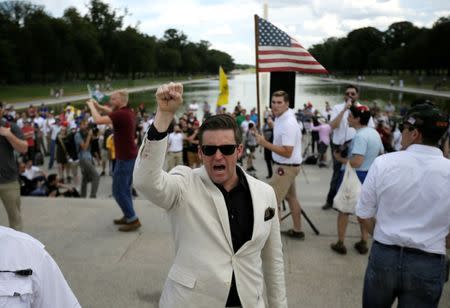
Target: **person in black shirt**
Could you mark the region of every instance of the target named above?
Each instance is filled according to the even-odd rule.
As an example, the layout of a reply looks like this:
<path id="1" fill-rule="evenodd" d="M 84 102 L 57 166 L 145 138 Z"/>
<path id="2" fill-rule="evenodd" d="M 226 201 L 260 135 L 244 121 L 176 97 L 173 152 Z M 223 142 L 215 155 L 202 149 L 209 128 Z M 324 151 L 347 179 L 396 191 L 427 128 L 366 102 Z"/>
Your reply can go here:
<path id="1" fill-rule="evenodd" d="M 168 173 L 163 170 L 167 143 L 167 131 L 176 111 L 182 102 L 182 85 L 170 83 L 159 88 L 156 95 L 158 108 L 154 123 L 150 126 L 146 139 L 141 147 L 135 166 L 133 183 L 143 196 L 168 212 L 175 240 L 175 260 L 169 272 L 158 307 L 264 307 L 264 283 L 269 307 L 283 308 L 287 307 L 282 250 L 275 193 L 269 185 L 258 180 L 245 173 L 237 164 L 237 160 L 243 154 L 242 134 L 234 118 L 225 114 L 208 117 L 198 131 L 198 145 L 197 152 L 204 166 L 194 169 L 184 166 L 177 166 Z"/>

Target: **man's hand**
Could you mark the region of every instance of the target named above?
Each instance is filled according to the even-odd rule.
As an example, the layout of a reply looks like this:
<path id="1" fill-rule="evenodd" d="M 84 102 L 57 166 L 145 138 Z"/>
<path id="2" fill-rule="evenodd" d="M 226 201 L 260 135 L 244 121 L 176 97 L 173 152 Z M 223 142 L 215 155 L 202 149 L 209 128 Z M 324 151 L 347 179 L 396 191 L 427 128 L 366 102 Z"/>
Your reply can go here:
<path id="1" fill-rule="evenodd" d="M 254 134 L 256 141 L 259 145 L 265 141 L 265 137 L 261 134 L 255 130 L 256 131 L 252 132 Z"/>
<path id="2" fill-rule="evenodd" d="M 172 83 L 163 85 L 159 87 L 156 93 L 156 98 L 158 107 L 158 111 L 171 113 L 174 114 L 178 109 L 181 105 L 183 101 L 182 97 L 183 91 L 183 85 L 179 83 Z"/>
<path id="3" fill-rule="evenodd" d="M 11 128 L 9 127 L 0 127 L 0 136 L 7 137 L 12 134 L 11 132 Z"/>
<path id="4" fill-rule="evenodd" d="M 95 106 L 96 101 L 92 99 L 88 99 L 90 100 L 86 101 L 87 106 L 91 109 L 94 108 L 96 108 L 96 104 Z"/>
<path id="5" fill-rule="evenodd" d="M 182 104 L 183 101 L 182 96 L 183 92 L 183 88 L 182 84 L 178 83 L 170 83 L 160 86 L 158 89 L 155 96 L 156 96 L 157 104 L 158 105 L 154 123 L 153 124 L 158 132 L 166 132 L 175 114 L 175 113 Z"/>

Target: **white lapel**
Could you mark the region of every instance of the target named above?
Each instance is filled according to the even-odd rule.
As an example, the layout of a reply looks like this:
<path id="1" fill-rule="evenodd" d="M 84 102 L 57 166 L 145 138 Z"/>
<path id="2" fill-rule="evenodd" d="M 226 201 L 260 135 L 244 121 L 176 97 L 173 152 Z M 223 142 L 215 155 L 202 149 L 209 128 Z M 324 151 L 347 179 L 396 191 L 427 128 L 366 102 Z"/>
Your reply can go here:
<path id="1" fill-rule="evenodd" d="M 199 170 L 200 176 L 207 189 L 211 196 L 213 200 L 214 205 L 217 211 L 219 219 L 221 223 L 223 231 L 228 242 L 231 252 L 233 252 L 233 245 L 231 237 L 230 227 L 229 222 L 228 213 L 226 205 L 225 200 L 222 193 L 211 180 L 203 165 Z"/>

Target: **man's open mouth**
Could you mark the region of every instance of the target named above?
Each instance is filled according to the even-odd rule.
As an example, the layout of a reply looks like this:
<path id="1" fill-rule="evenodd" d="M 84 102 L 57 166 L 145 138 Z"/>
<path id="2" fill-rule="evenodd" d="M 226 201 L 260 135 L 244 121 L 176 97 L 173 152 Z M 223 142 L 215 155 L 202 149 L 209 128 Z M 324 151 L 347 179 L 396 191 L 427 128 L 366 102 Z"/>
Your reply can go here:
<path id="1" fill-rule="evenodd" d="M 213 168 L 214 171 L 221 171 L 225 170 L 226 166 L 225 168 L 225 165 L 214 165 Z"/>

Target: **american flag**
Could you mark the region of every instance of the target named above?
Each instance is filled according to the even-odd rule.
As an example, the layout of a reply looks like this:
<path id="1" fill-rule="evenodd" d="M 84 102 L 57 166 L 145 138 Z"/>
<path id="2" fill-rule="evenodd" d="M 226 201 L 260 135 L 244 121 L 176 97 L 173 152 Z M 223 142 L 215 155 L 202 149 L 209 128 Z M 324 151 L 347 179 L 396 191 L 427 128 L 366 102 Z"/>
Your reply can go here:
<path id="1" fill-rule="evenodd" d="M 259 72 L 293 71 L 296 71 L 308 73 L 321 73 L 328 74 L 327 70 L 298 42 L 287 34 L 269 22 L 257 16 L 258 36 L 257 57 Z"/>

